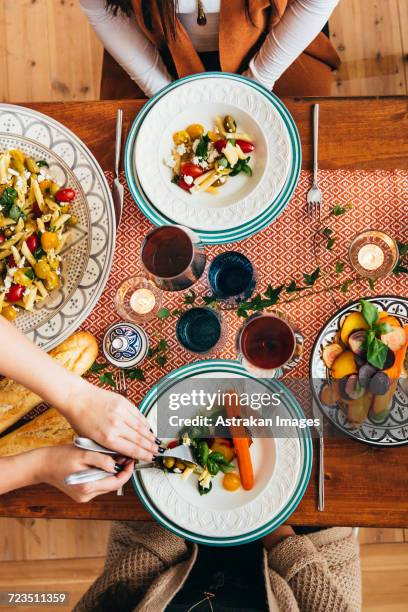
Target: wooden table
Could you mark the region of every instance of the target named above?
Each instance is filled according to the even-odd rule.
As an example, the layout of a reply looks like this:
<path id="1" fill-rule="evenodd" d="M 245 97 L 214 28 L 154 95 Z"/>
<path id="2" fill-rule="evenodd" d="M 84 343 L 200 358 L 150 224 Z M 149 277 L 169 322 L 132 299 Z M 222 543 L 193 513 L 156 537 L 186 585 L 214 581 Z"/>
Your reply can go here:
<path id="1" fill-rule="evenodd" d="M 408 446 L 390 449 L 376 449 L 348 439 L 331 439 L 326 442 L 325 470 L 326 486 L 326 510 L 322 513 L 317 511 L 317 477 L 315 460 L 310 482 L 305 495 L 289 522 L 296 525 L 341 525 L 391 527 L 408 527 Z M 316 100 L 321 104 L 319 157 L 321 168 L 408 169 L 408 98 L 359 99 L 285 100 L 299 129 L 303 153 L 303 168 L 310 169 L 312 156 L 311 131 L 311 106 Z M 124 498 L 111 494 L 100 497 L 87 504 L 77 504 L 55 489 L 47 486 L 28 487 L 0 497 L 0 515 L 5 516 L 134 520 L 150 518 L 131 490 L 131 485 L 127 485 Z M 139 100 L 131 101 L 84 102 L 30 104 L 29 106 L 53 117 L 74 131 L 89 147 L 105 170 L 113 170 L 114 142 L 116 111 L 120 106 L 124 111 L 124 126 L 127 130 L 144 102 Z"/>

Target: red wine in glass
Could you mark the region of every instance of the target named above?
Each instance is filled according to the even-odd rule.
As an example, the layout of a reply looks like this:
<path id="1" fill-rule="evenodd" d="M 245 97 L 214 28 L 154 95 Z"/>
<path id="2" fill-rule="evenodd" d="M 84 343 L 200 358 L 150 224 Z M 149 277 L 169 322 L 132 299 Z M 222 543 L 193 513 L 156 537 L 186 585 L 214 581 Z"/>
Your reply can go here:
<path id="1" fill-rule="evenodd" d="M 295 353 L 300 353 L 303 344 L 303 340 L 286 319 L 271 313 L 259 313 L 252 316 L 243 326 L 238 335 L 237 349 L 242 361 L 247 368 L 255 371 L 268 373 L 288 365 L 293 361 Z"/>
<path id="2" fill-rule="evenodd" d="M 154 229 L 147 235 L 142 246 L 141 259 L 149 277 L 161 288 L 165 290 L 174 291 L 185 289 L 193 285 L 201 276 L 205 267 L 206 257 L 199 239 L 192 231 L 180 226 L 163 226 Z"/>

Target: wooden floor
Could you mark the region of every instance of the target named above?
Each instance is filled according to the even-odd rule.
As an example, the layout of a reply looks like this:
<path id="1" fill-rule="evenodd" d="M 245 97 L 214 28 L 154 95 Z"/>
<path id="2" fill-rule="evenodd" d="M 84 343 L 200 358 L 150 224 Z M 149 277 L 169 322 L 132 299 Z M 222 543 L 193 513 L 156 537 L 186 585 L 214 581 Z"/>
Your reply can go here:
<path id="1" fill-rule="evenodd" d="M 98 99 L 102 58 L 102 48 L 81 11 L 77 0 L 1 0 L 0 5 L 0 100 L 12 102 L 85 99 Z M 334 75 L 333 95 L 408 95 L 408 0 L 341 0 L 329 22 L 332 40 L 342 59 L 341 69 Z"/>
<path id="2" fill-rule="evenodd" d="M 102 48 L 81 12 L 76 0 L 0 0 L 0 100 L 9 102 L 93 99 L 98 99 L 102 57 Z M 22 590 L 43 588 L 70 592 L 70 606 L 57 608 L 61 610 L 69 610 L 101 570 L 110 526 L 108 522 L 55 520 L 34 520 L 0 519 L 0 591 L 10 589 Z M 342 59 L 342 65 L 334 80 L 333 95 L 408 95 L 408 0 L 341 0 L 330 20 L 331 38 Z M 360 530 L 364 594 L 364 612 L 407 612 L 408 605 L 408 529 Z"/>

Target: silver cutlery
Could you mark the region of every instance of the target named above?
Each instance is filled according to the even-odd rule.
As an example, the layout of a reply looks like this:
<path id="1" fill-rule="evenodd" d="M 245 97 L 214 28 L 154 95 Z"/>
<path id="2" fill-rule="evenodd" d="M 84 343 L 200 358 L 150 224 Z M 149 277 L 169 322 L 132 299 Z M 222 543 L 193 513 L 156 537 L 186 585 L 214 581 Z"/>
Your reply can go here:
<path id="1" fill-rule="evenodd" d="M 307 210 L 309 215 L 320 220 L 322 200 L 322 195 L 318 185 L 318 139 L 319 117 L 319 104 L 315 104 L 313 111 L 313 154 L 314 158 L 313 163 L 313 184 L 307 195 Z"/>
<path id="2" fill-rule="evenodd" d="M 118 393 L 127 398 L 127 388 L 126 377 L 122 368 L 116 372 L 114 377 L 116 389 Z M 117 496 L 123 496 L 124 492 L 123 487 L 120 487 L 117 491 Z"/>
<path id="3" fill-rule="evenodd" d="M 115 160 L 114 177 L 112 191 L 112 195 L 114 206 L 116 222 L 116 231 L 118 230 L 122 215 L 124 196 L 124 187 L 119 179 L 119 169 L 121 153 L 122 129 L 123 117 L 123 113 L 122 109 L 118 109 L 117 114 L 115 149 Z"/>
<path id="4" fill-rule="evenodd" d="M 318 478 L 318 511 L 324 511 L 325 499 L 325 492 L 324 469 L 324 429 L 323 416 L 319 410 L 314 399 L 312 399 L 312 404 L 313 414 L 315 419 L 319 419 L 319 425 L 320 426 L 316 427 L 318 433 L 319 439 L 319 458 L 318 467 L 319 471 Z"/>

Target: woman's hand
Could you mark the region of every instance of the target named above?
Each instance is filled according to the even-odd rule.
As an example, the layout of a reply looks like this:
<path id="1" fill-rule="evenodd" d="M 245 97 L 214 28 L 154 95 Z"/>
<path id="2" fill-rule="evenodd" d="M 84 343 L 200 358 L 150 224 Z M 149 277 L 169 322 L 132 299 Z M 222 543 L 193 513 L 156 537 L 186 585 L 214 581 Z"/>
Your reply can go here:
<path id="1" fill-rule="evenodd" d="M 119 489 L 131 478 L 134 462 L 130 460 L 123 464 L 123 470 L 118 473 L 115 467 L 115 459 L 111 456 L 90 451 L 85 451 L 70 445 L 38 449 L 31 452 L 31 459 L 37 463 L 37 482 L 45 482 L 59 489 L 77 502 L 84 503 L 89 501 L 98 495 Z M 75 485 L 66 485 L 63 479 L 70 474 L 90 468 L 99 468 L 111 473 L 112 475 L 98 481 Z"/>
<path id="2" fill-rule="evenodd" d="M 147 420 L 132 403 L 119 394 L 101 389 L 78 377 L 77 383 L 68 396 L 64 403 L 64 409 L 60 408 L 77 433 L 90 438 L 123 456 L 150 462 L 153 457 L 158 455 L 159 451 L 154 435 L 151 431 Z"/>

